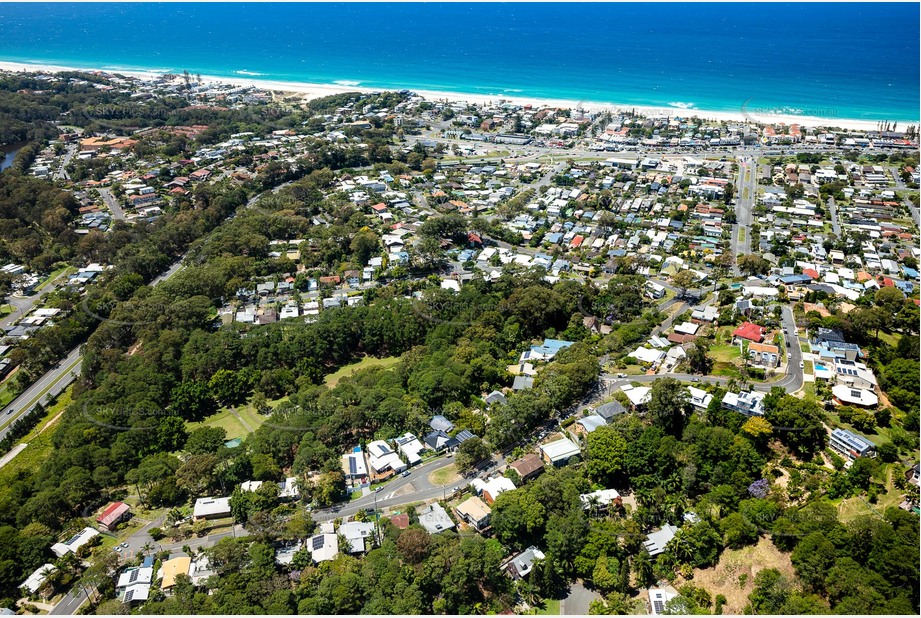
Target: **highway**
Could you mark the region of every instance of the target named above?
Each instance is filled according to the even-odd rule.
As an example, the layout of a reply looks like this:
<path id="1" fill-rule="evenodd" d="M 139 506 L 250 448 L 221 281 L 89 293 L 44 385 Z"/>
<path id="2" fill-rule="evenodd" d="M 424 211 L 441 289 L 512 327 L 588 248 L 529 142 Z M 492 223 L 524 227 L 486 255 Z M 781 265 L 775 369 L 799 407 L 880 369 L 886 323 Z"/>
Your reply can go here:
<path id="1" fill-rule="evenodd" d="M 752 215 L 756 195 L 757 157 L 744 155 L 739 160 L 739 172 L 736 190 L 736 205 L 735 209 L 737 222 L 733 227 L 732 250 L 734 261 L 733 272 L 734 276 L 739 276 L 738 258 L 742 255 L 750 253 Z"/>
<path id="2" fill-rule="evenodd" d="M 37 403 L 47 404 L 49 400 L 56 396 L 68 386 L 80 373 L 82 365 L 82 357 L 79 346 L 68 354 L 65 359 L 35 382 L 18 397 L 5 407 L 0 415 L 0 424 L 4 424 L 0 432 L 0 440 L 5 436 L 13 422 L 33 409 Z M 161 282 L 168 279 L 182 268 L 182 258 L 166 271 L 151 282 L 151 286 L 155 286 Z"/>

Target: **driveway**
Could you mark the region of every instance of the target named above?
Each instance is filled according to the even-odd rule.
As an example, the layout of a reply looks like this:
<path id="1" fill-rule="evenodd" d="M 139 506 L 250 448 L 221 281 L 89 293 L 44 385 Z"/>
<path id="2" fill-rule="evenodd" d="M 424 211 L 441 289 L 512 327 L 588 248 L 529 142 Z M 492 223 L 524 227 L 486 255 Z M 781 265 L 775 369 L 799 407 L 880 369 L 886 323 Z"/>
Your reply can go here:
<path id="1" fill-rule="evenodd" d="M 560 602 L 560 615 L 585 615 L 589 614 L 589 608 L 591 601 L 602 598 L 599 594 L 586 588 L 580 583 L 574 583 L 570 586 L 569 595 Z"/>

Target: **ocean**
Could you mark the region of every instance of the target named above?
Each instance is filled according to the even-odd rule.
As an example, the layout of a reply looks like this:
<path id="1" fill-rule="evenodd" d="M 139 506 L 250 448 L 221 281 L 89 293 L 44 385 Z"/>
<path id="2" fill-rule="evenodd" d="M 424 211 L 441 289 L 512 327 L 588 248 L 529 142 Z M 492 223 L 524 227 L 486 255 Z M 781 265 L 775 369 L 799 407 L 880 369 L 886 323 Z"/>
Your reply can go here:
<path id="1" fill-rule="evenodd" d="M 0 60 L 115 70 L 189 71 L 206 75 L 382 88 L 401 88 L 733 112 L 797 114 L 830 118 L 917 122 L 919 113 L 919 5 L 910 3 L 759 4 L 737 3 L 526 3 L 196 4 L 82 3 L 78 4 L 0 4 Z"/>

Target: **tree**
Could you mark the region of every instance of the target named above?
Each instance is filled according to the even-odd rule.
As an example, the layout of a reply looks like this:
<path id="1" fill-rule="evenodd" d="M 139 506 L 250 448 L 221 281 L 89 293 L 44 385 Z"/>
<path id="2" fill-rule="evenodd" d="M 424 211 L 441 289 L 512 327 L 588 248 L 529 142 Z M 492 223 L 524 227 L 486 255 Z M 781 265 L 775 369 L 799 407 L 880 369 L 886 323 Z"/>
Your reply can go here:
<path id="1" fill-rule="evenodd" d="M 689 407 L 689 393 L 676 378 L 667 377 L 655 380 L 650 391 L 647 409 L 657 424 L 670 434 L 676 436 L 680 435 L 684 427 L 685 413 Z"/>
<path id="2" fill-rule="evenodd" d="M 617 430 L 610 426 L 604 425 L 596 429 L 587 435 L 586 465 L 589 476 L 607 486 L 620 482 L 623 477 L 623 469 L 627 446 L 626 441 Z"/>
<path id="3" fill-rule="evenodd" d="M 722 532 L 724 543 L 729 547 L 736 549 L 755 543 L 758 539 L 758 528 L 739 513 L 732 513 L 720 522 L 720 528 Z"/>
<path id="4" fill-rule="evenodd" d="M 791 555 L 791 561 L 798 577 L 803 583 L 815 590 L 820 590 L 835 559 L 836 554 L 834 546 L 821 532 L 812 532 L 801 540 Z"/>
<path id="5" fill-rule="evenodd" d="M 697 374 L 706 375 L 710 373 L 713 363 L 713 359 L 708 354 L 709 349 L 707 343 L 702 339 L 696 339 L 686 352 L 690 371 Z"/>
<path id="6" fill-rule="evenodd" d="M 458 470 L 462 473 L 467 472 L 474 468 L 476 464 L 489 458 L 491 454 L 489 448 L 482 439 L 478 437 L 474 437 L 464 441 L 459 445 L 455 459 Z"/>
<path id="7" fill-rule="evenodd" d="M 751 417 L 742 425 L 741 430 L 753 443 L 761 448 L 765 447 L 773 432 L 771 424 L 762 417 Z"/>
<path id="8" fill-rule="evenodd" d="M 750 275 L 767 274 L 771 267 L 770 262 L 760 256 L 754 254 L 740 255 L 737 261 L 740 269 Z"/>
<path id="9" fill-rule="evenodd" d="M 672 282 L 678 290 L 677 294 L 679 298 L 683 298 L 687 292 L 696 282 L 697 278 L 694 272 L 690 270 L 680 270 L 671 277 Z"/>

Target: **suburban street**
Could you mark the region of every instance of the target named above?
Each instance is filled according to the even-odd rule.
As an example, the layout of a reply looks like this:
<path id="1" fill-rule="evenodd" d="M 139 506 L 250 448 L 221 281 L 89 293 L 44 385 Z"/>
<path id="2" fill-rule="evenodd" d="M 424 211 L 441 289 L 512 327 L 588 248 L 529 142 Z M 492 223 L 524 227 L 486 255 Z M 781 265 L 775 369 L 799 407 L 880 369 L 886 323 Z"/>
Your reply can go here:
<path id="1" fill-rule="evenodd" d="M 117 199 L 114 197 L 109 189 L 100 187 L 97 190 L 111 213 L 114 219 L 124 221 L 126 217 L 123 210 L 119 204 Z"/>
<path id="2" fill-rule="evenodd" d="M 831 219 L 832 228 L 835 235 L 840 237 L 841 233 L 841 229 L 837 213 L 835 201 L 833 197 L 829 197 L 827 201 L 828 214 Z"/>
<path id="3" fill-rule="evenodd" d="M 61 276 L 59 276 L 54 279 L 47 282 L 28 296 L 23 296 L 9 295 L 4 305 L 8 304 L 15 308 L 14 311 L 0 319 L 0 327 L 8 326 L 25 316 L 42 297 L 47 293 L 55 289 Z"/>

